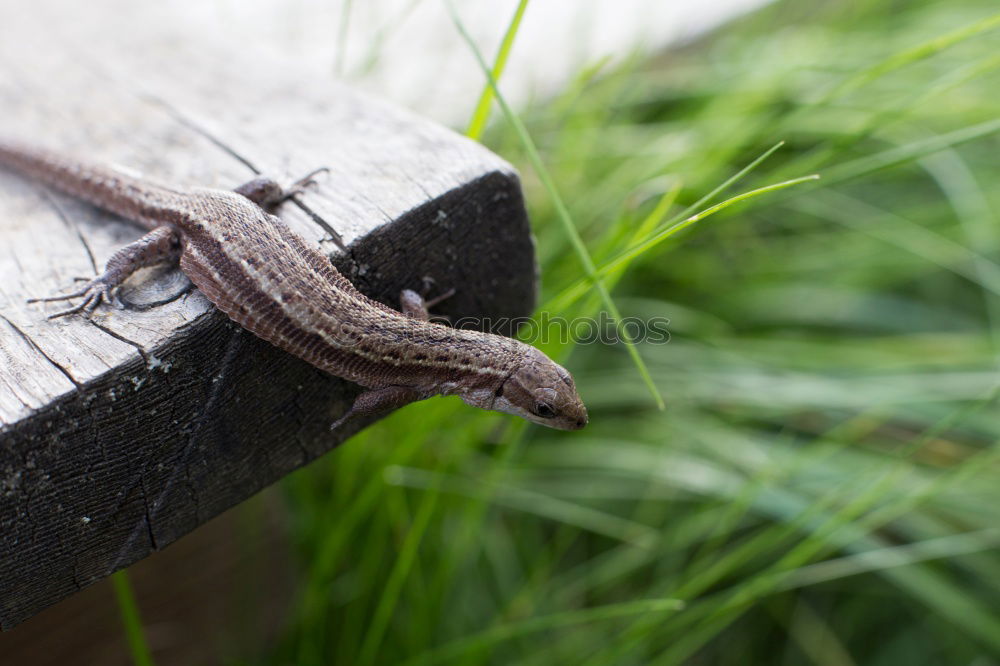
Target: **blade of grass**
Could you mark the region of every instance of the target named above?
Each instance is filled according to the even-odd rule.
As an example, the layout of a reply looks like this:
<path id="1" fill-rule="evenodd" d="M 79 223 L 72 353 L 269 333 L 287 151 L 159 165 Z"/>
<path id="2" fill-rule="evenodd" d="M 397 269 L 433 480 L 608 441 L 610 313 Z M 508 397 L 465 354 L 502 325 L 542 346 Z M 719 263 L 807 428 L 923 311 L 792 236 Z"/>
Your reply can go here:
<path id="1" fill-rule="evenodd" d="M 338 566 L 343 565 L 342 559 L 350 553 L 349 544 L 365 521 L 370 519 L 381 498 L 385 483 L 380 474 L 368 477 L 362 487 L 356 490 L 347 510 L 339 516 L 335 523 L 325 526 L 324 534 L 317 547 L 316 555 L 308 571 L 303 600 L 300 604 L 298 622 L 308 628 L 297 652 L 296 663 L 320 663 L 328 634 L 321 629 L 328 620 L 326 601 L 329 586 Z M 382 460 L 379 464 L 406 464 L 426 442 L 426 433 L 412 429 L 399 438 L 391 454 Z M 370 437 L 379 431 L 370 429 L 361 434 L 361 438 Z M 362 450 L 364 442 L 354 439 L 355 449 Z"/>
<path id="2" fill-rule="evenodd" d="M 678 180 L 661 195 L 653 209 L 636 227 L 634 232 L 631 237 L 631 242 L 637 242 L 658 228 L 677 199 L 682 188 L 682 182 Z"/>
<path id="3" fill-rule="evenodd" d="M 142 624 L 138 608 L 126 570 L 119 570 L 111 576 L 116 598 L 133 662 L 137 666 L 150 666 L 154 664 L 148 644 L 144 635 Z"/>
<path id="4" fill-rule="evenodd" d="M 779 149 L 785 145 L 785 141 L 781 140 L 775 144 L 742 169 L 705 195 L 673 217 L 664 223 L 658 231 L 670 227 L 695 213 L 703 206 L 714 200 L 717 195 L 727 190 L 733 185 L 741 180 L 755 169 Z"/>
<path id="5" fill-rule="evenodd" d="M 553 306 L 566 307 L 587 292 L 589 279 L 597 279 L 627 264 L 637 257 L 686 228 L 718 212 L 733 205 L 760 195 L 788 188 L 802 183 L 819 179 L 819 175 L 813 174 L 747 191 L 708 208 L 686 219 L 665 228 L 643 241 L 619 253 L 596 270 L 594 278 L 583 278 L 566 289 L 551 302 Z"/>
<path id="6" fill-rule="evenodd" d="M 520 140 L 529 160 L 550 197 L 557 216 L 586 273 L 598 291 L 605 306 L 614 322 L 622 319 L 618 308 L 604 284 L 597 275 L 594 263 L 574 224 L 569 212 L 540 156 L 534 143 L 520 119 L 509 106 L 499 90 L 491 72 L 477 47 L 459 19 L 452 3 L 448 1 L 447 5 L 452 19 L 461 36 L 473 53 L 508 121 Z M 665 403 L 645 363 L 639 354 L 633 339 L 622 329 L 621 337 L 631 358 L 647 388 L 653 397 L 658 409 L 665 409 Z"/>
<path id="7" fill-rule="evenodd" d="M 677 180 L 661 195 L 652 211 L 633 228 L 626 241 L 626 245 L 634 244 L 647 236 L 660 225 L 675 202 L 682 188 L 682 182 Z M 626 270 L 627 265 L 608 274 L 605 280 L 610 289 L 614 288 Z M 587 301 L 583 307 L 583 312 L 591 312 L 599 306 L 598 296 L 593 293 L 593 298 Z M 611 227 L 629 227 L 629 220 L 620 216 Z M 549 301 L 539 309 L 543 311 L 561 310 Z M 617 242 L 621 240 L 617 238 L 613 238 L 608 241 L 609 249 Z"/>
<path id="8" fill-rule="evenodd" d="M 619 517 L 612 513 L 591 508 L 581 503 L 576 503 L 526 489 L 481 479 L 461 478 L 415 468 L 395 467 L 386 471 L 390 484 L 428 490 L 433 489 L 474 498 L 487 496 L 494 505 L 539 516 L 625 542 L 637 548 L 649 548 L 657 539 L 657 531 L 635 522 Z"/>
<path id="9" fill-rule="evenodd" d="M 828 618 L 819 612 L 805 599 L 798 599 L 792 616 L 787 622 L 786 630 L 789 636 L 816 666 L 857 666 L 857 662 L 852 657 L 851 652 L 838 635 Z M 773 614 L 778 621 L 782 621 L 781 614 L 773 612 Z"/>
<path id="10" fill-rule="evenodd" d="M 719 194 L 741 180 L 785 144 L 783 140 L 774 145 L 742 169 L 694 203 L 656 228 L 667 229 L 688 217 Z M 544 309 L 555 310 L 563 310 L 567 308 L 585 293 L 589 285 L 586 279 L 580 279 L 565 289 L 543 306 Z M 627 260 L 621 266 L 623 271 L 631 260 Z M 640 242 L 640 238 L 633 238 L 633 244 Z"/>
<path id="11" fill-rule="evenodd" d="M 446 589 L 452 585 L 462 566 L 472 559 L 477 546 L 481 547 L 483 531 L 489 526 L 489 511 L 493 503 L 493 492 L 480 493 L 470 501 L 464 504 L 462 514 L 454 519 L 456 526 L 456 536 L 437 567 L 437 572 L 428 587 L 432 598 L 440 600 L 444 597 Z M 499 454 L 488 468 L 485 480 L 487 488 L 495 488 L 496 482 L 517 458 L 527 438 L 527 423 L 522 420 L 506 423 L 503 436 L 499 440 L 502 444 Z"/>
<path id="12" fill-rule="evenodd" d="M 342 76 L 344 72 L 346 56 L 346 43 L 349 26 L 353 0 L 344 0 L 338 24 L 337 47 L 334 65 L 334 73 L 338 76 Z"/>
<path id="13" fill-rule="evenodd" d="M 498 50 L 491 73 L 494 81 L 499 81 L 506 65 L 516 35 L 529 0 L 520 0 Z M 481 136 L 489 117 L 491 104 L 494 96 L 492 85 L 485 85 L 478 101 L 466 132 L 466 136 L 478 140 Z"/>
<path id="14" fill-rule="evenodd" d="M 679 181 L 661 197 L 653 211 L 638 226 L 626 245 L 631 246 L 641 242 L 645 238 L 656 232 L 670 227 L 690 216 L 702 206 L 713 200 L 716 196 L 738 182 L 784 145 L 785 141 L 780 141 L 774 145 L 742 169 L 705 195 L 679 213 L 664 221 L 666 214 L 679 194 L 682 185 Z M 580 279 L 544 305 L 542 309 L 553 310 L 565 310 L 586 290 L 588 284 L 586 280 Z M 632 261 L 628 260 L 609 272 L 607 278 L 613 285 Z"/>
<path id="15" fill-rule="evenodd" d="M 363 665 L 376 663 L 379 647 L 399 598 L 404 583 L 409 572 L 415 563 L 419 546 L 430 522 L 440 494 L 436 487 L 431 487 L 423 495 L 418 512 L 406 537 L 385 586 L 372 620 L 362 642 L 361 652 L 356 663 Z"/>
<path id="16" fill-rule="evenodd" d="M 951 239 L 900 216 L 834 190 L 822 191 L 821 196 L 793 202 L 792 208 L 854 229 L 907 251 L 978 285 L 995 296 L 1000 295 L 1000 266 L 988 258 Z"/>
<path id="17" fill-rule="evenodd" d="M 994 549 L 1000 546 L 1000 529 L 992 527 L 980 530 L 867 551 L 803 566 L 796 570 L 776 586 L 776 591 L 796 589 L 844 578 L 939 559 L 949 559 L 965 554 L 971 554 Z"/>
<path id="18" fill-rule="evenodd" d="M 386 50 L 385 45 L 387 39 L 403 25 L 414 11 L 425 0 L 412 0 L 399 12 L 391 16 L 388 21 L 377 30 L 368 45 L 368 52 L 359 65 L 352 74 L 352 78 L 356 76 L 360 77 L 371 73 L 377 63 L 382 53 Z"/>
<path id="19" fill-rule="evenodd" d="M 937 37 L 916 46 L 895 54 L 878 63 L 863 70 L 843 81 L 820 99 L 819 104 L 824 104 L 839 96 L 862 87 L 891 72 L 939 53 L 963 41 L 994 29 L 1000 26 L 1000 14 L 994 14 L 974 23 Z"/>
<path id="20" fill-rule="evenodd" d="M 984 248 L 997 246 L 997 219 L 986 195 L 972 170 L 955 150 L 947 149 L 921 160 L 922 165 L 941 188 L 960 224 L 967 247 Z M 1000 351 L 1000 303 L 984 288 L 983 303 L 987 317 L 988 329 L 996 351 Z M 977 258 L 974 264 L 974 268 L 981 281 L 992 269 L 987 263 Z M 1000 354 L 996 355 L 1000 363 Z"/>
<path id="21" fill-rule="evenodd" d="M 905 511 L 909 511 L 945 486 L 962 483 L 972 474 L 990 469 L 981 459 L 995 460 L 1000 453 L 1000 447 L 987 449 L 961 467 L 939 476 L 915 494 L 905 496 L 882 506 L 877 506 L 889 488 L 896 484 L 907 471 L 906 465 L 913 453 L 951 425 L 958 423 L 969 414 L 994 404 L 1000 394 L 999 386 L 978 402 L 965 406 L 939 420 L 907 445 L 893 466 L 880 472 L 877 478 L 862 492 L 855 495 L 821 525 L 812 529 L 807 537 L 786 552 L 765 570 L 735 589 L 717 607 L 708 609 L 707 616 L 699 619 L 702 625 L 718 620 L 727 626 L 749 608 L 754 601 L 774 593 L 786 578 L 838 545 L 844 546 L 863 538 Z M 994 645 L 1000 645 L 997 630 L 1000 625 L 990 616 L 975 613 L 976 621 L 970 616 L 965 630 Z M 716 632 L 705 632 L 701 636 L 696 630 L 671 648 L 671 657 L 682 662 Z M 976 610 L 977 601 L 951 598 L 955 606 L 967 602 L 963 609 Z M 697 591 L 683 588 L 677 592 L 687 598 L 693 598 Z"/>
<path id="22" fill-rule="evenodd" d="M 979 460 L 971 461 L 957 472 L 943 475 L 915 495 L 892 501 L 888 506 L 892 511 L 876 509 L 857 521 L 853 519 L 875 506 L 884 490 L 905 473 L 907 462 L 915 451 L 972 414 L 993 405 L 1000 392 L 995 390 L 980 400 L 947 414 L 911 441 L 890 468 L 879 471 L 875 480 L 865 480 L 863 490 L 835 490 L 816 500 L 786 525 L 776 525 L 756 535 L 716 560 L 708 570 L 697 575 L 692 571 L 681 585 L 669 591 L 670 595 L 693 600 L 699 598 L 733 572 L 750 556 L 764 552 L 784 552 L 774 564 L 729 591 L 692 605 L 684 614 L 676 616 L 669 630 L 684 636 L 670 649 L 668 663 L 681 663 L 696 649 L 736 619 L 756 601 L 777 591 L 777 587 L 785 578 L 823 555 L 824 551 L 858 542 L 905 511 L 912 510 L 918 503 L 946 485 L 963 482 L 970 470 L 986 470 L 991 468 Z M 649 624 L 641 619 L 627 633 L 629 644 L 638 645 Z M 786 545 L 788 537 L 796 532 L 808 535 L 790 548 Z M 989 449 L 979 455 L 991 460 L 997 455 L 998 449 Z M 838 505 L 843 500 L 844 504 L 838 511 L 828 512 L 826 508 Z M 813 522 L 813 516 L 821 518 L 819 523 Z"/>
<path id="23" fill-rule="evenodd" d="M 954 89 L 1000 67 L 1000 55 L 995 55 L 977 62 L 969 63 L 963 67 L 950 71 L 925 88 L 910 96 L 901 98 L 895 105 L 874 113 L 857 128 L 790 161 L 779 170 L 778 174 L 807 171 L 815 171 L 836 155 L 844 153 L 869 138 L 881 128 L 887 127 L 912 114 L 929 102 L 940 99 Z"/>
<path id="24" fill-rule="evenodd" d="M 900 165 L 951 147 L 990 135 L 1000 130 L 1000 118 L 966 127 L 944 134 L 921 140 L 829 167 L 824 172 L 824 186 L 828 187 L 882 170 Z"/>
<path id="25" fill-rule="evenodd" d="M 597 272 L 598 276 L 602 275 L 635 258 L 671 236 L 696 223 L 714 214 L 731 206 L 757 196 L 771 192 L 782 190 L 805 182 L 819 180 L 819 175 L 814 174 L 762 187 L 742 193 L 708 208 L 678 223 L 661 230 L 646 240 L 632 247 L 625 250 L 602 266 Z"/>
<path id="26" fill-rule="evenodd" d="M 521 621 L 494 627 L 478 634 L 474 634 L 452 642 L 408 660 L 404 664 L 426 664 L 437 663 L 461 656 L 469 652 L 529 634 L 548 630 L 574 626 L 590 622 L 608 620 L 630 616 L 681 610 L 685 603 L 679 599 L 663 598 L 665 599 L 646 599 L 531 617 Z"/>

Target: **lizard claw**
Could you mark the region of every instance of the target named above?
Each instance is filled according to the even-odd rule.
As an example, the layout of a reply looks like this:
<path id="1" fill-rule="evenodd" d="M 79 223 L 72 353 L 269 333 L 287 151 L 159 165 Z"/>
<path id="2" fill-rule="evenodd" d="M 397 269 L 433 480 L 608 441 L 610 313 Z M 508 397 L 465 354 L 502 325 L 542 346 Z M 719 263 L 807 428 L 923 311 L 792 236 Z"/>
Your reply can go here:
<path id="1" fill-rule="evenodd" d="M 422 288 L 420 292 L 421 296 L 426 298 L 432 290 L 437 283 L 433 277 L 426 275 L 422 276 Z"/>
<path id="2" fill-rule="evenodd" d="M 424 300 L 424 307 L 430 309 L 443 301 L 453 296 L 456 292 L 455 288 L 450 288 L 432 298 L 427 298 L 437 284 L 436 280 L 429 276 L 422 277 L 423 287 L 421 294 Z"/>
<path id="3" fill-rule="evenodd" d="M 437 296 L 431 299 L 425 300 L 425 307 L 429 308 L 433 307 L 443 301 L 455 295 L 456 291 L 455 288 L 450 288 Z"/>
<path id="4" fill-rule="evenodd" d="M 336 431 L 342 427 L 347 421 L 349 421 L 354 414 L 354 410 L 350 409 L 343 415 L 330 425 L 329 429 L 331 432 Z"/>
<path id="5" fill-rule="evenodd" d="M 303 192 L 309 187 L 316 184 L 314 176 L 323 172 L 329 172 L 329 168 L 322 167 L 307 174 L 285 188 L 271 177 L 259 176 L 237 187 L 234 191 L 250 200 L 266 210 L 270 211 L 290 199 Z"/>
<path id="6" fill-rule="evenodd" d="M 71 308 L 49 315 L 47 319 L 53 319 L 81 312 L 89 317 L 102 302 L 119 307 L 123 307 L 118 297 L 118 288 L 99 277 L 88 280 L 88 284 L 81 289 L 69 294 L 40 298 L 33 298 L 27 299 L 27 303 L 64 301 L 82 297 L 83 301 Z"/>
<path id="7" fill-rule="evenodd" d="M 307 174 L 290 185 L 283 189 L 281 198 L 278 203 L 283 202 L 303 192 L 310 187 L 317 184 L 313 177 L 321 173 L 330 173 L 329 167 L 320 167 Z"/>
<path id="8" fill-rule="evenodd" d="M 449 288 L 437 296 L 429 299 L 428 296 L 437 284 L 437 282 L 433 277 L 427 276 L 422 277 L 423 286 L 420 295 L 425 301 L 424 303 L 425 307 L 430 308 L 451 297 L 457 292 L 454 288 Z"/>

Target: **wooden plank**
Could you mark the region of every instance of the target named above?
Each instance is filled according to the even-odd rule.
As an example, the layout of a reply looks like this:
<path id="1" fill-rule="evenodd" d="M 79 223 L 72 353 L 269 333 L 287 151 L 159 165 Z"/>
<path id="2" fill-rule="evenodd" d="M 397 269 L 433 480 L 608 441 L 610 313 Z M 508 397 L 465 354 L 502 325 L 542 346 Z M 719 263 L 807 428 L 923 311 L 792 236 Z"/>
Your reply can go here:
<path id="1" fill-rule="evenodd" d="M 24 303 L 28 296 L 44 295 L 66 285 L 73 276 L 93 274 L 120 245 L 141 235 L 140 229 L 4 171 L 0 176 L 0 628 L 6 629 L 43 608 L 166 545 L 339 443 L 327 428 L 348 407 L 358 388 L 322 373 L 235 326 L 197 292 L 147 312 L 103 310 L 90 321 L 78 318 L 49 321 L 44 315 L 58 307 Z M 516 173 L 501 159 L 445 129 L 329 81 L 297 75 L 294 64 L 244 50 L 238 54 L 216 51 L 208 44 L 179 49 L 179 27 L 151 22 L 133 31 L 101 21 L 91 4 L 60 4 L 58 12 L 43 13 L 43 1 L 31 11 L 7 12 L 0 37 L 0 105 L 5 111 L 3 132 L 98 160 L 121 164 L 164 182 L 229 188 L 251 178 L 255 169 L 286 181 L 325 164 L 332 172 L 302 199 L 309 212 L 287 204 L 281 212 L 295 230 L 330 254 L 334 263 L 365 293 L 396 308 L 399 290 L 418 285 L 425 274 L 459 291 L 439 309 L 452 317 L 519 317 L 532 311 L 536 289 L 533 247 Z M 130 297 L 153 301 L 184 286 L 183 277 L 171 272 L 139 283 Z M 348 253 L 333 253 L 328 228 L 337 229 L 349 244 Z"/>

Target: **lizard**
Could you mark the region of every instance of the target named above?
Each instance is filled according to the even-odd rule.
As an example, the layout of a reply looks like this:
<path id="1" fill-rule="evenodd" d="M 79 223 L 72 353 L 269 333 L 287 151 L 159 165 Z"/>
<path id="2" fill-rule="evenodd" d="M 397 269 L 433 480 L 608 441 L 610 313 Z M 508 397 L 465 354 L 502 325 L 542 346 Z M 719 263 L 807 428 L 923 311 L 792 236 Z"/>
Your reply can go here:
<path id="1" fill-rule="evenodd" d="M 588 413 L 569 372 L 535 347 L 505 336 L 430 322 L 428 309 L 449 293 L 429 301 L 414 290 L 402 290 L 400 312 L 364 295 L 316 248 L 310 245 L 273 212 L 279 205 L 308 186 L 314 173 L 286 188 L 268 177 L 258 177 L 232 190 L 170 186 L 108 166 L 90 163 L 17 141 L 0 139 L 0 162 L 2 166 L 141 225 L 149 232 L 111 255 L 102 273 L 74 292 L 30 301 L 83 300 L 50 318 L 80 313 L 88 317 L 102 304 L 119 304 L 118 291 L 124 281 L 140 268 L 163 263 L 174 263 L 216 307 L 245 329 L 328 373 L 364 387 L 347 412 L 330 426 L 334 430 L 354 416 L 381 413 L 437 395 L 457 395 L 470 406 L 519 416 L 533 423 L 564 430 L 576 430 L 588 424 Z"/>

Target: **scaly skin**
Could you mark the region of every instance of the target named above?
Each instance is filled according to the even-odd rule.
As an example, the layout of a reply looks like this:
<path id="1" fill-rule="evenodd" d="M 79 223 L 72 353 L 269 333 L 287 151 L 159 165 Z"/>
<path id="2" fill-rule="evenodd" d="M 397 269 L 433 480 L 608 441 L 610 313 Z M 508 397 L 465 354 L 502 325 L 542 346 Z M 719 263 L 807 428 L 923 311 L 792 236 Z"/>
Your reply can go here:
<path id="1" fill-rule="evenodd" d="M 140 267 L 165 261 L 179 261 L 180 268 L 211 302 L 246 329 L 331 374 L 368 388 L 335 427 L 356 413 L 376 413 L 435 395 L 457 395 L 472 406 L 514 414 L 545 426 L 570 430 L 586 426 L 588 415 L 568 372 L 535 348 L 504 336 L 449 327 L 428 321 L 425 316 L 407 316 L 364 296 L 316 249 L 308 245 L 282 221 L 262 208 L 284 197 L 277 184 L 260 178 L 234 191 L 199 188 L 184 189 L 164 186 L 108 168 L 79 162 L 48 151 L 0 140 L 0 164 L 145 226 L 151 232 L 112 256 L 104 273 L 75 294 L 48 300 L 80 296 L 84 302 L 60 315 L 81 311 L 89 314 L 103 301 L 113 300 L 119 284 Z"/>

